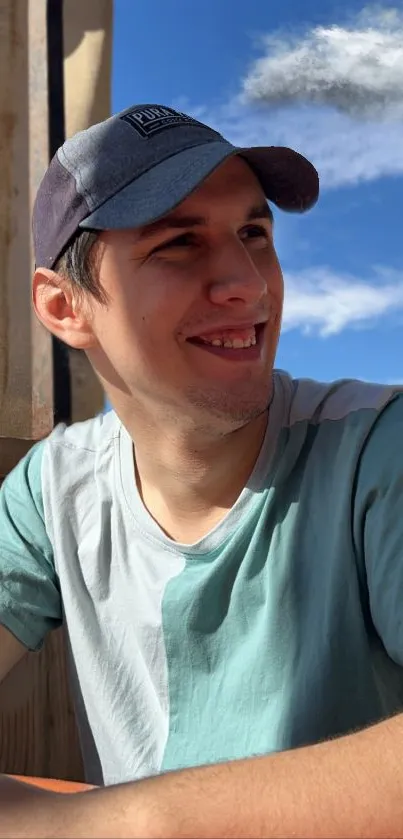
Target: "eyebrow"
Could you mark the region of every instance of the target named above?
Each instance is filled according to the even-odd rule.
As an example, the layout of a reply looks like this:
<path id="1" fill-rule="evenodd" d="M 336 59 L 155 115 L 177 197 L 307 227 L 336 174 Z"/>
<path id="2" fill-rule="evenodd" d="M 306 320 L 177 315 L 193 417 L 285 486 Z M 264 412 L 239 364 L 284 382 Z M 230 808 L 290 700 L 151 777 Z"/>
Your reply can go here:
<path id="1" fill-rule="evenodd" d="M 178 229 L 179 230 L 186 228 L 197 226 L 207 226 L 208 220 L 205 216 L 187 215 L 169 215 L 144 227 L 140 233 L 140 240 L 143 241 L 165 231 Z M 245 222 L 252 221 L 264 218 L 269 220 L 272 224 L 274 220 L 272 210 L 267 202 L 264 201 L 251 207 L 245 218 Z"/>

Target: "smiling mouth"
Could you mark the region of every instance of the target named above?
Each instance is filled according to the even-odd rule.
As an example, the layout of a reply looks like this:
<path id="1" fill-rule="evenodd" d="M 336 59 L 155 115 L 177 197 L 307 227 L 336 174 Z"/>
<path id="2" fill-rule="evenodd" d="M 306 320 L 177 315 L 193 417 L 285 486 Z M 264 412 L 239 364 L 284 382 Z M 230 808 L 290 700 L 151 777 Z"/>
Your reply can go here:
<path id="1" fill-rule="evenodd" d="M 187 339 L 187 342 L 196 347 L 203 349 L 221 357 L 233 360 L 253 360 L 260 357 L 266 324 L 260 323 L 251 327 L 243 328 L 239 327 L 225 330 L 207 335 L 194 336 Z"/>

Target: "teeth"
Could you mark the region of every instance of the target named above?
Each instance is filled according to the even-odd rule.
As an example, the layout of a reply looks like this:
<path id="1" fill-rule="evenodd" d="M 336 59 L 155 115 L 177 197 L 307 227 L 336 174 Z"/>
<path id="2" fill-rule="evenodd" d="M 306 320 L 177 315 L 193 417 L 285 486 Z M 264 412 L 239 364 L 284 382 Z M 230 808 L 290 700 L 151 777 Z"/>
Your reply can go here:
<path id="1" fill-rule="evenodd" d="M 256 333 L 244 340 L 239 338 L 231 339 L 227 337 L 219 338 L 215 338 L 210 341 L 207 338 L 203 337 L 201 339 L 204 343 L 216 347 L 222 347 L 232 349 L 236 349 L 249 348 L 252 346 L 256 346 L 257 342 L 256 337 Z"/>
<path id="2" fill-rule="evenodd" d="M 256 339 L 257 338 L 253 337 L 246 340 L 239 339 L 235 339 L 231 341 L 230 339 L 226 339 L 223 341 L 219 339 L 214 339 L 210 342 L 203 338 L 204 343 L 209 344 L 215 347 L 221 347 L 235 349 L 249 348 L 256 345 Z"/>

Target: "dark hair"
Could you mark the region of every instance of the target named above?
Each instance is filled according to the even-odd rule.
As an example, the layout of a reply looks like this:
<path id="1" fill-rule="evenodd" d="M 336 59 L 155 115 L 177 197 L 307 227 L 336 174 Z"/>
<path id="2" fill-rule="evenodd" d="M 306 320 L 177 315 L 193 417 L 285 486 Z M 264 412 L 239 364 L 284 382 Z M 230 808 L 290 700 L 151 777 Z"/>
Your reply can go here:
<path id="1" fill-rule="evenodd" d="M 55 264 L 54 271 L 70 281 L 80 294 L 88 294 L 101 303 L 106 304 L 108 299 L 99 282 L 97 251 L 98 231 L 86 230 L 80 230 L 67 245 Z"/>

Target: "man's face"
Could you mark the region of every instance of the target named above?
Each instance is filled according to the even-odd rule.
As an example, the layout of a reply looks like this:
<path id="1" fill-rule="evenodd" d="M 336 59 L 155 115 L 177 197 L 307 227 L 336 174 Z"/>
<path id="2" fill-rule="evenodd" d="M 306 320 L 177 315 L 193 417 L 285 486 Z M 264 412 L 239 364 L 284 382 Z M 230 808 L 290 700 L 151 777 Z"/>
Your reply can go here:
<path id="1" fill-rule="evenodd" d="M 167 217 L 145 228 L 128 231 L 107 231 L 101 235 L 103 250 L 100 265 L 100 281 L 110 300 L 107 308 L 95 304 L 93 326 L 99 347 L 88 353 L 112 401 L 116 402 L 119 389 L 132 397 L 136 406 L 184 422 L 207 424 L 214 422 L 229 428 L 238 426 L 258 416 L 267 406 L 271 390 L 271 375 L 278 341 L 283 301 L 283 281 L 273 242 L 272 222 L 260 184 L 247 164 L 235 156 L 222 165 L 187 199 Z"/>

